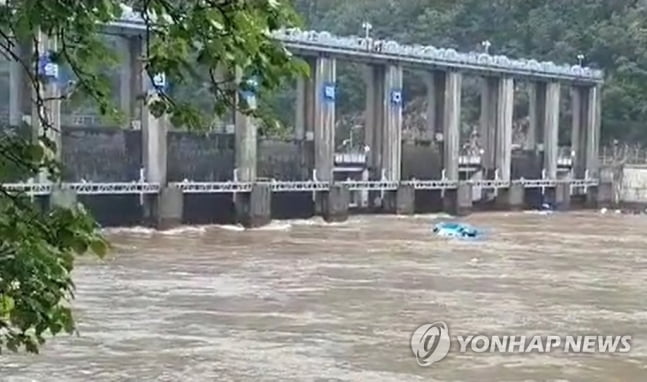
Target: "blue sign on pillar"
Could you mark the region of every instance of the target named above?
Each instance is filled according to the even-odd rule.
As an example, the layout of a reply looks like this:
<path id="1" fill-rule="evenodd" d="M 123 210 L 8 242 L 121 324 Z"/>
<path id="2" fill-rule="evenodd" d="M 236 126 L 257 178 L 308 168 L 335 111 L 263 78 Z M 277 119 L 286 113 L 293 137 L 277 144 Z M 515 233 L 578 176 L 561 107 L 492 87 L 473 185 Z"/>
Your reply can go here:
<path id="1" fill-rule="evenodd" d="M 401 106 L 403 101 L 402 98 L 402 91 L 398 89 L 395 89 L 391 91 L 391 104 L 394 106 L 399 107 Z"/>
<path id="2" fill-rule="evenodd" d="M 334 103 L 336 99 L 336 91 L 335 84 L 333 83 L 326 83 L 324 84 L 323 93 L 323 97 L 325 102 L 330 103 Z"/>
<path id="3" fill-rule="evenodd" d="M 152 85 L 155 90 L 161 91 L 165 91 L 167 87 L 167 83 L 166 76 L 164 73 L 158 73 L 153 76 L 152 81 Z"/>
<path id="4" fill-rule="evenodd" d="M 246 81 L 244 88 L 240 92 L 240 96 L 244 99 L 246 104 L 249 109 L 254 110 L 257 108 L 257 94 L 259 85 L 259 81 L 256 77 L 252 77 Z"/>
<path id="5" fill-rule="evenodd" d="M 53 62 L 52 58 L 53 52 L 49 51 L 39 58 L 39 74 L 45 78 L 49 82 L 58 80 L 59 76 L 59 65 Z"/>
<path id="6" fill-rule="evenodd" d="M 247 81 L 247 86 L 251 91 L 255 92 L 258 90 L 259 86 L 259 82 L 257 77 L 255 76 L 251 76 Z"/>

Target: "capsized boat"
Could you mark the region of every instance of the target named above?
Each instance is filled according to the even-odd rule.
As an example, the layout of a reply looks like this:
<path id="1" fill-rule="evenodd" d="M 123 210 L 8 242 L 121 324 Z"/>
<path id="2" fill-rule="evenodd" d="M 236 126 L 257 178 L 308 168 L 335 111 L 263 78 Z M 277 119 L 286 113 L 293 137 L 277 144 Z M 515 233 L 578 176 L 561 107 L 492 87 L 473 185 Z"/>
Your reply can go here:
<path id="1" fill-rule="evenodd" d="M 439 235 L 444 237 L 465 238 L 476 238 L 480 234 L 477 229 L 466 224 L 443 222 L 445 223 L 440 223 L 434 226 L 433 232 Z"/>

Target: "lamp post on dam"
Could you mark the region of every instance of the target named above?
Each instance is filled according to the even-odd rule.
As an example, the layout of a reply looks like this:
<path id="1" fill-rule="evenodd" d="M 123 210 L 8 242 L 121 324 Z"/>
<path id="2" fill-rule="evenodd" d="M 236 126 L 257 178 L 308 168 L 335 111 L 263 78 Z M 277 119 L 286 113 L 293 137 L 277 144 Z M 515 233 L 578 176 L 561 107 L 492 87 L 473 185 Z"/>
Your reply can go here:
<path id="1" fill-rule="evenodd" d="M 573 172 L 575 179 L 596 178 L 598 173 L 602 72 L 579 65 L 571 66 L 491 55 L 489 42 L 483 42 L 484 52 L 461 53 L 454 50 L 420 45 L 402 45 L 392 41 L 376 41 L 370 37 L 371 25 L 367 22 L 362 25 L 365 37 L 340 37 L 327 32 L 303 31 L 295 29 L 277 31 L 273 37 L 310 65 L 310 76 L 298 80 L 294 138 L 303 150 L 313 149 L 312 161 L 303 161 L 314 181 L 329 184 L 329 188 L 315 191 L 319 211 L 330 220 L 343 219 L 348 208 L 348 186 L 334 181 L 335 157 L 335 113 L 337 89 L 337 62 L 341 60 L 363 63 L 366 67 L 365 145 L 371 148 L 368 156 L 369 182 L 393 182 L 401 185 L 382 189 L 382 207 L 397 213 L 413 213 L 417 186 L 402 179 L 403 75 L 404 68 L 424 72 L 427 84 L 427 136 L 442 134 L 442 165 L 445 182 L 456 182 L 456 187 L 447 187 L 445 207 L 451 212 L 470 210 L 473 184 L 459 180 L 461 100 L 462 81 L 465 75 L 482 77 L 480 131 L 483 146 L 482 167 L 485 181 L 497 181 L 509 184 L 500 195 L 503 204 L 523 205 L 523 186 L 512 186 L 512 130 L 515 81 L 523 80 L 531 82 L 530 127 L 525 148 L 543 147 L 543 165 L 546 181 L 557 181 L 559 116 L 561 86 L 571 87 L 573 114 Z M 152 197 L 149 215 L 161 226 L 182 221 L 182 189 L 167 180 L 167 150 L 168 118 L 151 116 L 147 101 L 138 101 L 139 95 L 154 87 L 142 68 L 144 22 L 136 12 L 126 12 L 121 20 L 106 26 L 106 31 L 120 36 L 119 47 L 124 64 L 120 72 L 121 106 L 129 121 L 140 121 L 145 182 L 159 184 L 160 191 Z M 254 190 L 244 198 L 235 198 L 238 210 L 248 225 L 265 224 L 270 213 L 271 191 L 257 179 L 257 137 L 255 120 L 241 113 L 235 113 L 235 161 L 237 181 L 252 184 Z M 19 97 L 10 106 L 10 121 L 18 121 L 25 111 Z M 20 69 L 15 62 L 10 69 L 12 89 L 19 89 L 22 82 Z M 558 183 L 556 193 L 563 202 L 570 197 L 570 183 Z"/>

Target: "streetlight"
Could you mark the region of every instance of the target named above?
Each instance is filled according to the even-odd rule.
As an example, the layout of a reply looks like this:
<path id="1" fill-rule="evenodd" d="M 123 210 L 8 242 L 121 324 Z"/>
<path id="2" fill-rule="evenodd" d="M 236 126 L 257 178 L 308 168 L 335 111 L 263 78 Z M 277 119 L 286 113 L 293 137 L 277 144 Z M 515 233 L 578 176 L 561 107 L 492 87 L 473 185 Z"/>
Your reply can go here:
<path id="1" fill-rule="evenodd" d="M 370 31 L 372 30 L 373 26 L 367 21 L 362 24 L 362 28 L 364 29 L 365 33 L 365 38 L 368 40 L 370 36 Z"/>
<path id="2" fill-rule="evenodd" d="M 585 57 L 583 54 L 578 54 L 577 58 L 579 62 L 579 66 L 582 66 L 583 65 L 583 61 Z"/>
<path id="3" fill-rule="evenodd" d="M 481 43 L 481 44 L 484 48 L 486 54 L 489 54 L 489 50 L 492 44 L 491 43 L 489 40 L 486 40 Z"/>

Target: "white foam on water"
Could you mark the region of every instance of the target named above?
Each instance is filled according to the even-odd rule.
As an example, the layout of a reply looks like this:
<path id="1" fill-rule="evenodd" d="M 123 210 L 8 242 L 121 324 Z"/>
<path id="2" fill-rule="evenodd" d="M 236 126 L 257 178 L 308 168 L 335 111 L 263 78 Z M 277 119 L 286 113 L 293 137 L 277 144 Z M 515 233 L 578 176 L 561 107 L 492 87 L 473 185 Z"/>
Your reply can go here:
<path id="1" fill-rule="evenodd" d="M 152 228 L 140 226 L 134 227 L 116 227 L 102 228 L 101 231 L 104 234 L 134 234 L 145 235 L 149 236 L 155 234 L 156 230 Z"/>
<path id="2" fill-rule="evenodd" d="M 239 225 L 215 225 L 216 228 L 228 231 L 240 232 L 245 231 L 245 228 L 243 226 Z"/>
<path id="3" fill-rule="evenodd" d="M 350 222 L 352 221 L 348 220 L 344 222 L 332 222 L 324 223 L 323 226 L 337 227 L 341 227 L 348 226 L 352 223 Z"/>
<path id="4" fill-rule="evenodd" d="M 329 224 L 327 223 L 320 217 L 314 217 L 310 219 L 301 219 L 289 220 L 290 224 L 294 226 L 321 226 Z"/>
<path id="5" fill-rule="evenodd" d="M 452 219 L 456 217 L 446 213 L 429 213 L 427 214 L 416 214 L 408 217 L 408 218 L 421 219 L 430 219 L 434 220 L 445 219 Z M 404 216 L 402 217 L 406 217 L 408 216 Z"/>
<path id="6" fill-rule="evenodd" d="M 148 236 L 159 235 L 166 235 L 171 236 L 176 235 L 197 233 L 201 234 L 206 232 L 209 226 L 182 226 L 168 230 L 161 231 L 148 227 L 137 226 L 135 227 L 115 227 L 101 229 L 101 233 L 109 235 L 116 235 L 120 234 Z"/>
<path id="7" fill-rule="evenodd" d="M 156 233 L 163 235 L 174 236 L 172 235 L 193 234 L 195 233 L 200 234 L 207 232 L 207 226 L 180 226 L 182 227 L 174 228 L 169 230 L 161 231 L 156 231 Z"/>
<path id="8" fill-rule="evenodd" d="M 268 225 L 256 228 L 250 229 L 252 231 L 285 231 L 289 230 L 292 226 L 291 222 L 285 221 L 273 221 L 268 224 Z"/>
<path id="9" fill-rule="evenodd" d="M 549 211 L 533 210 L 529 210 L 527 211 L 523 211 L 524 214 L 537 215 L 543 216 L 552 215 L 553 213 L 553 211 Z"/>

